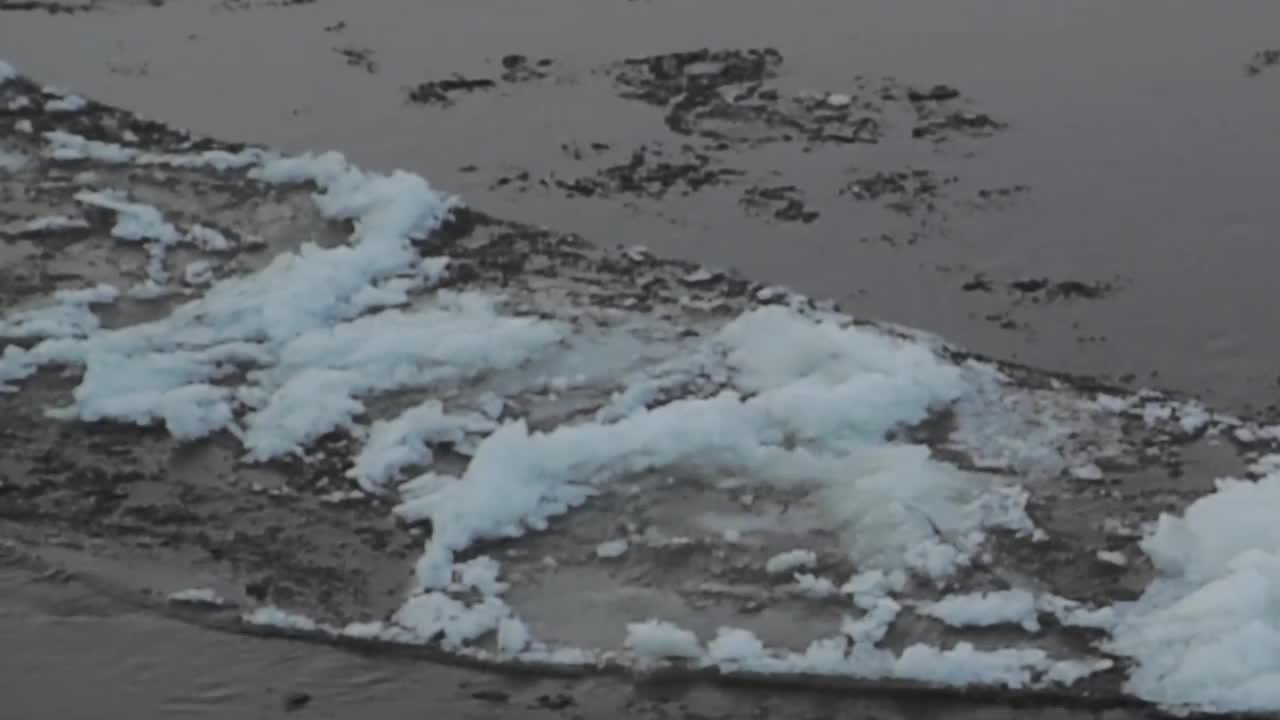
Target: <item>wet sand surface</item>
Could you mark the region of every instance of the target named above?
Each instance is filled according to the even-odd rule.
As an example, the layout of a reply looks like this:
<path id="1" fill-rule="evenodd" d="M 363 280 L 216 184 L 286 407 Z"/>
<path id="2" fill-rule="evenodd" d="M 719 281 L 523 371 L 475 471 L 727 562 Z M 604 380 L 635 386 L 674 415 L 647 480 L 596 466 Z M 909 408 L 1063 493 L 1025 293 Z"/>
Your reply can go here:
<path id="1" fill-rule="evenodd" d="M 372 168 L 406 167 L 495 214 L 581 233 L 597 243 L 636 243 L 838 299 L 855 313 L 935 330 L 973 349 L 1042 366 L 1196 393 L 1222 407 L 1265 406 L 1276 400 L 1275 335 L 1264 331 L 1275 292 L 1273 230 L 1280 222 L 1273 189 L 1280 178 L 1280 74 L 1264 71 L 1280 13 L 1273 2 L 1238 2 L 1225 9 L 1195 2 L 1080 2 L 1054 7 L 1003 2 L 702 2 L 456 2 L 421 5 L 413 2 L 268 4 L 243 2 L 97 3 L 85 13 L 4 12 L 0 42 L 6 54 L 36 75 L 196 131 L 288 149 L 338 148 Z M 713 162 L 743 173 L 689 192 L 575 194 L 553 184 L 626 162 L 641 145 L 679 157 L 685 144 L 703 153 L 707 142 L 669 131 L 658 108 L 622 98 L 609 65 L 621 60 L 703 48 L 737 50 L 775 48 L 780 54 L 776 84 L 785 90 L 858 94 L 857 76 L 875 89 L 885 77 L 910 87 L 954 86 L 981 112 L 1008 126 L 987 139 L 916 143 L 893 116 L 880 143 L 737 143 Z M 936 211 L 891 212 L 845 193 L 849 183 L 874 172 L 914 170 L 959 183 L 945 186 Z M 450 93 L 442 102 L 408 103 L 410 89 L 456 76 L 484 82 Z M 818 217 L 809 222 L 777 216 L 793 196 Z M 1052 296 L 1020 290 L 1059 284 L 1101 291 Z M 528 67 L 503 66 L 514 53 L 528 57 Z"/>
<path id="2" fill-rule="evenodd" d="M 1272 193 L 1280 172 L 1280 73 L 1245 69 L 1280 24 L 1274 4 L 1241 2 L 1225 13 L 1202 3 L 1081 3 L 1058 9 L 991 2 L 925 3 L 703 3 L 698 5 L 553 1 L 549 3 L 381 3 L 252 4 L 243 2 L 71 3 L 57 13 L 0 7 L 0 55 L 40 79 L 216 137 L 269 144 L 287 151 L 338 148 L 369 167 L 411 169 L 498 216 L 579 233 L 592 242 L 634 244 L 837 299 L 854 314 L 926 328 L 979 352 L 1041 366 L 1196 394 L 1224 409 L 1269 405 L 1276 399 L 1275 340 L 1266 330 L 1276 256 L 1270 237 L 1280 218 Z M 608 679 L 516 681 L 471 671 L 215 633 L 146 613 L 68 575 L 38 573 L 16 562 L 3 564 L 0 646 L 37 648 L 27 655 L 0 654 L 3 694 L 21 713 L 95 718 L 105 705 L 123 717 L 404 716 L 438 709 L 464 717 L 568 717 L 862 717 L 1141 717 L 1138 711 L 1014 710 L 933 699 L 914 704 L 813 694 L 635 687 Z M 98 575 L 116 572 L 179 537 L 179 552 L 153 566 L 131 565 L 141 585 L 164 586 L 183 563 L 187 501 L 143 479 L 122 498 L 138 505 L 139 555 L 120 553 L 114 570 L 101 554 L 48 549 L 43 559 Z M 402 580 L 394 568 L 381 578 L 377 562 L 403 565 L 410 545 L 370 517 L 323 535 L 344 549 L 372 547 L 359 597 L 333 599 L 379 612 Z M 705 62 L 733 76 L 707 81 L 708 97 L 675 115 L 641 96 L 671 88 L 653 80 L 669 65 Z M 115 511 L 120 498 L 89 493 L 82 508 L 52 492 L 37 499 L 54 528 Z M 756 83 L 780 90 L 787 113 L 744 134 L 720 133 L 716 121 L 760 108 Z M 1194 483 L 1164 491 L 1180 507 L 1235 464 L 1188 450 Z M 1043 508 L 1053 531 L 1068 533 L 1091 508 L 1088 500 Z M 168 456 L 176 468 L 229 466 L 232 456 L 214 445 L 195 457 Z M 139 433 L 136 461 L 148 466 L 171 450 Z M 60 693 L 30 677 L 84 677 L 82 692 Z M 0 246 L 5 264 L 32 261 L 35 251 L 20 243 Z M 47 377 L 36 391 L 56 400 L 68 389 Z M 237 212 L 234 188 L 214 187 L 218 203 Z M 97 272 L 114 262 L 92 253 L 75 258 Z M 297 222 L 305 204 L 284 204 L 279 221 Z M 703 47 L 727 49 L 727 55 L 669 56 Z M 860 125 L 864 105 L 880 129 Z M 328 510 L 313 507 L 309 518 L 324 524 Z M 255 497 L 236 512 L 271 504 Z"/>

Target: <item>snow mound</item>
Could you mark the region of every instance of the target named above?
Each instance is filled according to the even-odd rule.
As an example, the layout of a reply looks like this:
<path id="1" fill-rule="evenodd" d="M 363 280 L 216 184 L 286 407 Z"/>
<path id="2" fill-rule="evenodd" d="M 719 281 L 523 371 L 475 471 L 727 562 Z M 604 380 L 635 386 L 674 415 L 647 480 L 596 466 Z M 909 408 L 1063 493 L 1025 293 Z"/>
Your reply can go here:
<path id="1" fill-rule="evenodd" d="M 1107 649 L 1134 658 L 1138 664 L 1127 686 L 1131 692 L 1154 702 L 1218 712 L 1267 711 L 1280 707 L 1280 525 L 1274 521 L 1280 511 L 1280 474 L 1269 475 L 1255 483 L 1230 479 L 1219 483 L 1218 491 L 1197 501 L 1180 517 L 1162 515 L 1155 530 L 1141 545 L 1162 575 L 1132 607 L 1117 607 L 1120 617 Z"/>

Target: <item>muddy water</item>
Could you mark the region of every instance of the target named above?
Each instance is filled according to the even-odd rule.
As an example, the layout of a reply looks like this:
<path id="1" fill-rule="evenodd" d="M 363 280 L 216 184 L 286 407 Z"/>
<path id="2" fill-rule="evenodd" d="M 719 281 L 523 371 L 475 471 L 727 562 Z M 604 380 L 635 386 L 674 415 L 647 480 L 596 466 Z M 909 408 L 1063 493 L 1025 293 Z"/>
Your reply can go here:
<path id="1" fill-rule="evenodd" d="M 1118 3 L 1100 0 L 1052 5 L 973 0 L 952 3 L 722 0 L 699 3 L 594 1 L 383 3 L 330 2 L 275 6 L 242 2 L 98 3 L 100 11 L 83 15 L 5 12 L 0 27 L 2 54 L 41 77 L 203 132 L 298 150 L 339 148 L 372 167 L 408 167 L 498 214 L 577 231 L 598 242 L 636 242 L 840 299 L 855 312 L 939 331 L 974 349 L 1039 365 L 1205 394 L 1220 405 L 1265 405 L 1276 400 L 1277 335 L 1265 331 L 1275 291 L 1273 230 L 1280 222 L 1273 189 L 1280 178 L 1280 72 L 1248 77 L 1243 68 L 1255 51 L 1275 44 L 1280 5 L 1248 0 L 1225 7 L 1189 0 Z M 601 142 L 624 148 L 671 139 L 655 108 L 619 99 L 599 67 L 616 59 L 703 47 L 776 47 L 786 59 L 780 82 L 791 87 L 842 90 L 854 75 L 891 76 L 915 85 L 954 84 L 1010 128 L 986 143 L 925 153 L 904 144 L 743 152 L 735 161 L 749 171 L 778 171 L 778 182 L 796 185 L 822 217 L 810 224 L 766 222 L 743 214 L 735 194 L 715 191 L 654 201 L 579 199 L 492 186 L 502 173 L 570 171 L 562 143 Z M 954 213 L 941 229 L 911 245 L 859 241 L 879 234 L 884 215 L 839 196 L 831 180 L 850 169 L 919 166 L 989 186 L 1029 185 L 1030 193 L 998 212 Z M 407 105 L 408 86 L 453 75 L 494 77 L 508 52 L 551 60 L 546 80 L 468 94 L 449 107 Z M 1115 285 L 1105 299 L 1042 303 L 998 290 L 1006 283 L 1041 278 Z M 997 292 L 972 291 L 975 275 L 994 281 Z"/>

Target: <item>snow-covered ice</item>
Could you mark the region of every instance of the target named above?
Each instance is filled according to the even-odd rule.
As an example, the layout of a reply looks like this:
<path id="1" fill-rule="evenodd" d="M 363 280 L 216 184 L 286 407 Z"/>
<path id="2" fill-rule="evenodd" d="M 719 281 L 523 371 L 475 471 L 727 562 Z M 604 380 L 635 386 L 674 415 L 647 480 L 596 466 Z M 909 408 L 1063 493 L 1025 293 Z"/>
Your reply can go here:
<path id="1" fill-rule="evenodd" d="M 919 608 L 923 613 L 954 626 L 988 626 L 1009 623 L 1018 624 L 1031 633 L 1039 631 L 1038 610 L 1035 597 L 1027 590 L 1005 590 L 963 595 L 952 595 Z"/>
<path id="2" fill-rule="evenodd" d="M 268 184 L 307 183 L 318 215 L 353 227 L 347 242 L 327 247 L 307 242 L 248 272 L 235 263 L 250 238 L 239 229 L 138 200 L 149 195 L 88 188 L 74 195 L 78 203 L 114 214 L 111 236 L 148 252 L 147 283 L 122 291 L 108 285 L 53 292 L 4 312 L 0 336 L 17 340 L 0 354 L 0 391 L 15 392 L 41 367 L 83 370 L 68 405 L 48 410 L 53 419 L 162 425 L 180 443 L 226 432 L 250 463 L 292 458 L 311 463 L 318 443 L 338 431 L 351 455 L 315 495 L 328 512 L 387 507 L 426 539 L 403 605 L 380 619 L 332 626 L 277 607 L 257 608 L 245 622 L 329 635 L 440 646 L 475 658 L 590 665 L 603 659 L 645 667 L 670 663 L 730 672 L 823 674 L 1018 688 L 1079 682 L 1111 665 L 1085 653 L 1054 657 L 1055 632 L 1088 629 L 1108 636 L 1101 649 L 1134 660 L 1128 691 L 1157 702 L 1219 710 L 1280 709 L 1280 524 L 1280 473 L 1265 456 L 1249 467 L 1257 482 L 1227 480 L 1180 515 L 1165 515 L 1140 542 L 1144 518 L 1099 519 L 1098 535 L 1123 527 L 1076 558 L 1111 563 L 1105 574 L 1133 573 L 1143 552 L 1160 575 L 1139 601 L 1088 604 L 1027 586 L 983 592 L 1020 575 L 1000 572 L 1002 544 L 1066 539 L 1034 526 L 1029 500 L 1045 486 L 1092 493 L 1137 454 L 1123 433 L 1135 420 L 1163 439 L 1219 432 L 1244 444 L 1280 439 L 1280 430 L 1231 421 L 1192 401 L 1072 390 L 1058 381 L 1023 387 L 993 365 L 956 359 L 936 337 L 862 324 L 780 287 L 758 288 L 732 312 L 680 334 L 669 316 L 587 306 L 549 281 L 535 293 L 466 283 L 471 261 L 429 241 L 458 203 L 412 173 L 369 174 L 332 152 L 288 158 L 264 150 L 159 152 L 54 130 L 24 141 L 48 159 L 180 171 L 236 172 Z M 689 579 L 707 595 L 826 613 L 824 629 L 783 648 L 743 612 L 731 627 L 643 611 L 616 615 L 622 647 L 567 647 L 534 635 L 555 624 L 522 616 L 521 592 L 545 592 L 578 563 L 623 584 L 621 568 L 660 567 L 668 558 L 687 557 L 691 574 L 722 566 L 724 575 Z M 96 313 L 121 297 L 163 299 L 166 315 L 149 322 L 106 329 Z M 631 585 L 573 598 L 585 606 L 623 598 L 674 609 L 685 596 Z M 3 229 L 37 245 L 41 233 L 90 227 L 74 214 L 8 222 Z M 963 633 L 996 625 L 1019 625 L 1028 637 L 1003 648 L 979 648 Z M 685 308 L 702 306 L 690 286 L 711 287 L 727 274 L 684 266 L 672 275 L 683 283 Z M 902 640 L 922 616 L 941 621 L 946 642 Z M 176 248 L 199 255 L 171 280 L 165 262 Z M 573 535 L 576 514 L 616 516 Z M 620 253 L 639 273 L 653 255 L 634 248 Z M 170 596 L 175 602 L 216 596 L 194 589 Z M 300 501 L 291 487 L 271 494 L 282 502 Z M 77 95 L 45 103 L 77 110 Z M 848 104 L 847 95 L 824 95 L 832 107 Z M 757 584 L 722 582 L 737 573 Z"/>
<path id="3" fill-rule="evenodd" d="M 643 662 L 654 662 L 673 659 L 698 660 L 703 657 L 704 651 L 701 643 L 695 634 L 670 622 L 651 619 L 646 621 L 628 624 L 624 646 Z"/>

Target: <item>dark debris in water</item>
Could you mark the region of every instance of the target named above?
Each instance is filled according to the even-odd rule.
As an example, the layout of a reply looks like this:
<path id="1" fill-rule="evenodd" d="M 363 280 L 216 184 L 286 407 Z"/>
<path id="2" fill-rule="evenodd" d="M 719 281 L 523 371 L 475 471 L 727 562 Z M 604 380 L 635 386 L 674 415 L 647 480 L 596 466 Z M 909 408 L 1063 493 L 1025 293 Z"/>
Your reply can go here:
<path id="1" fill-rule="evenodd" d="M 502 70 L 497 79 L 486 77 L 478 77 L 468 78 L 458 73 L 447 79 L 423 82 L 409 90 L 408 99 L 410 103 L 448 107 L 452 105 L 456 95 L 494 90 L 502 84 L 519 84 L 541 80 L 548 77 L 554 61 L 548 58 L 533 60 L 522 54 L 509 54 L 502 57 L 499 61 Z"/>
<path id="2" fill-rule="evenodd" d="M 348 66 L 359 68 L 370 74 L 376 74 L 378 70 L 378 65 L 372 50 L 368 48 L 344 47 L 337 47 L 332 50 L 344 58 Z"/>
<path id="3" fill-rule="evenodd" d="M 716 50 L 704 49 L 623 60 L 604 69 L 619 87 L 621 97 L 664 108 L 666 127 L 677 134 L 750 145 L 777 142 L 878 143 L 882 133 L 881 122 L 851 96 L 835 93 L 786 94 L 767 84 L 776 78 L 784 57 L 773 47 L 741 50 Z"/>
<path id="4" fill-rule="evenodd" d="M 97 1 L 82 5 L 53 2 L 43 2 L 36 0 L 0 0 L 0 12 L 10 11 L 17 12 L 44 12 L 52 15 L 61 14 L 71 14 L 91 12 L 99 9 Z"/>
<path id="5" fill-rule="evenodd" d="M 467 78 L 456 74 L 453 78 L 443 80 L 423 82 L 411 89 L 408 95 L 408 100 L 412 103 L 418 104 L 450 106 L 454 103 L 453 95 L 461 93 L 470 93 L 493 89 L 498 85 L 494 80 L 486 78 Z"/>
<path id="6" fill-rule="evenodd" d="M 885 207 L 898 214 L 909 215 L 921 210 L 935 211 L 942 187 L 959 181 L 956 176 L 938 177 L 933 171 L 921 169 L 880 171 L 855 179 L 842 187 L 839 194 L 861 201 L 884 201 Z"/>
<path id="7" fill-rule="evenodd" d="M 1280 66 L 1280 49 L 1267 49 L 1256 52 L 1246 66 L 1245 70 L 1247 75 L 1252 77 L 1260 75 L 1266 70 Z"/>
<path id="8" fill-rule="evenodd" d="M 536 180 L 528 170 L 500 177 L 491 185 L 491 189 L 506 187 L 527 191 L 535 186 L 561 191 L 568 198 L 601 198 L 616 197 L 662 199 L 675 192 L 686 197 L 708 186 L 725 184 L 744 174 L 741 170 L 720 166 L 714 156 L 689 145 L 671 151 L 656 145 L 641 145 L 630 153 L 625 161 L 605 166 L 591 174 L 572 178 L 562 178 L 553 174 Z M 573 145 L 565 151 L 581 155 L 581 149 Z"/>
<path id="9" fill-rule="evenodd" d="M 960 288 L 966 292 L 975 292 L 990 293 L 1002 288 L 1019 299 L 1038 303 L 1077 299 L 1092 300 L 1104 299 L 1119 289 L 1119 282 L 1086 282 L 1078 280 L 1067 280 L 1053 281 L 1046 277 L 1031 277 L 1003 283 L 995 283 L 980 272 L 964 283 Z"/>
<path id="10" fill-rule="evenodd" d="M 740 204 L 750 212 L 765 215 L 777 221 L 811 223 L 818 219 L 820 213 L 806 207 L 802 191 L 794 185 L 781 185 L 783 186 L 762 187 L 754 186 L 747 189 L 740 200 Z"/>

